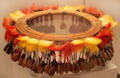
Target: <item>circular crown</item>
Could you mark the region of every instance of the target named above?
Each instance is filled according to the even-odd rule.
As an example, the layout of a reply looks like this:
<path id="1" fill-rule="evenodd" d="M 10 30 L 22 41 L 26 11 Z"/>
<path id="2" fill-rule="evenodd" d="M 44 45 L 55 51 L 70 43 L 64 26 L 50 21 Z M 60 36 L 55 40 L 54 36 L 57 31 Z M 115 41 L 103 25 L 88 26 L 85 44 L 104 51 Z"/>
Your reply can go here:
<path id="1" fill-rule="evenodd" d="M 82 38 L 92 36 L 100 31 L 102 27 L 100 26 L 102 26 L 100 21 L 95 17 L 89 14 L 81 12 L 73 11 L 65 11 L 59 10 L 55 11 L 57 10 L 53 10 L 51 11 L 43 11 L 37 12 L 30 14 L 26 15 L 26 16 L 21 18 L 17 20 L 16 25 L 17 31 L 25 35 L 38 39 L 47 40 L 60 41 L 68 39 L 73 40 Z M 37 31 L 31 27 L 34 26 L 32 25 L 39 23 L 40 21 L 39 22 L 40 17 L 45 16 L 49 16 L 52 15 L 64 15 L 75 16 L 85 21 L 86 22 L 78 21 L 84 23 L 84 27 L 85 26 L 84 28 L 89 28 L 90 29 L 85 29 L 85 31 L 76 33 L 70 33 L 66 35 L 64 34 L 58 34 L 46 33 Z M 81 26 L 83 29 L 82 25 Z M 90 27 L 87 27 L 88 26 Z"/>

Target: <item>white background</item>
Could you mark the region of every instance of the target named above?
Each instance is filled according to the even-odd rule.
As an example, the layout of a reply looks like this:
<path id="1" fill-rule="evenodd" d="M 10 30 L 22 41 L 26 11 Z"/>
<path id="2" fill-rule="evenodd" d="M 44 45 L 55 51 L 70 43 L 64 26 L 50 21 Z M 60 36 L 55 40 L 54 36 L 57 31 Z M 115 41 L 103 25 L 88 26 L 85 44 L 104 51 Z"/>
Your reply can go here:
<path id="1" fill-rule="evenodd" d="M 3 49 L 6 43 L 4 39 L 4 33 L 5 31 L 3 27 L 2 26 L 2 22 L 4 17 L 8 16 L 9 13 L 19 9 L 22 8 L 30 6 L 33 2 L 34 3 L 42 5 L 57 4 L 61 6 L 66 5 L 79 5 L 83 3 L 83 1 L 81 0 L 0 0 L 0 78 L 27 78 L 27 76 L 28 76 L 26 72 L 27 72 L 26 70 L 11 61 L 10 56 L 9 56 L 3 52 Z M 120 24 L 120 0 L 87 0 L 87 6 L 96 6 L 98 8 L 103 10 L 108 14 L 112 15 L 115 19 L 119 21 Z M 114 39 L 114 45 L 115 53 L 114 57 L 112 61 L 113 62 L 118 66 L 118 70 L 119 70 L 120 64 L 120 45 L 119 47 L 120 41 L 120 26 L 118 26 L 118 27 L 114 29 L 115 34 Z M 19 67 L 21 69 L 16 69 Z M 28 78 L 30 78 L 29 76 Z"/>

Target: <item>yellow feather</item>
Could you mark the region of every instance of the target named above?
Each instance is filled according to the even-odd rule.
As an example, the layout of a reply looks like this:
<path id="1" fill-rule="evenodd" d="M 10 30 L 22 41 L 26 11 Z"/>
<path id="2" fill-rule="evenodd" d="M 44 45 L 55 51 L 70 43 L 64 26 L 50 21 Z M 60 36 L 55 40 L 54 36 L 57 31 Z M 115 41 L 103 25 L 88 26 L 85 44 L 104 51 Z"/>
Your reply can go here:
<path id="1" fill-rule="evenodd" d="M 12 19 L 16 20 L 24 16 L 25 16 L 22 12 L 18 10 L 19 11 L 16 11 L 12 13 L 9 14 Z"/>
<path id="2" fill-rule="evenodd" d="M 18 44 L 21 48 L 25 48 L 26 46 L 26 42 L 19 42 Z"/>
<path id="3" fill-rule="evenodd" d="M 84 39 L 86 43 L 96 45 L 100 44 L 102 41 L 101 39 L 92 37 L 88 37 Z"/>
<path id="4" fill-rule="evenodd" d="M 26 46 L 26 50 L 30 52 L 35 51 L 37 46 L 37 44 L 39 40 L 32 38 L 28 40 L 27 39 Z"/>
<path id="5" fill-rule="evenodd" d="M 38 46 L 43 47 L 47 47 L 53 44 L 53 41 L 41 40 L 38 42 Z"/>
<path id="6" fill-rule="evenodd" d="M 84 40 L 82 39 L 80 40 L 73 40 L 71 43 L 75 45 L 82 44 L 84 43 Z"/>
<path id="7" fill-rule="evenodd" d="M 49 51 L 49 49 L 45 47 L 37 47 L 37 50 L 41 52 L 45 52 Z"/>
<path id="8" fill-rule="evenodd" d="M 25 36 L 21 36 L 17 38 L 18 40 L 22 41 L 26 41 L 30 39 L 29 37 Z"/>
<path id="9" fill-rule="evenodd" d="M 80 11 L 84 9 L 85 9 L 85 5 L 80 5 L 82 6 L 75 6 L 74 9 L 77 10 L 79 9 Z"/>
<path id="10" fill-rule="evenodd" d="M 65 5 L 67 6 L 65 6 L 59 9 L 62 10 L 69 10 L 72 11 L 70 10 L 75 11 L 75 9 L 71 6 Z"/>
<path id="11" fill-rule="evenodd" d="M 100 16 L 99 20 L 102 21 L 102 25 L 105 26 L 109 23 L 113 24 L 111 26 L 111 28 L 112 28 L 116 27 L 118 24 L 118 22 L 114 21 L 114 19 L 109 15 L 105 15 L 101 17 Z"/>
<path id="12" fill-rule="evenodd" d="M 103 41 L 101 39 L 92 37 L 89 37 L 84 39 L 86 44 L 85 45 L 88 50 L 92 53 L 100 52 L 99 51 L 99 49 L 97 45 L 101 43 Z"/>
<path id="13" fill-rule="evenodd" d="M 92 53 L 100 52 L 99 51 L 99 49 L 97 45 L 90 44 L 86 44 L 86 48 Z"/>
<path id="14" fill-rule="evenodd" d="M 20 40 L 18 44 L 21 48 L 25 48 L 27 44 L 27 42 L 26 44 L 27 40 L 31 39 L 30 38 L 26 36 L 22 36 L 17 38 L 19 40 Z"/>
<path id="15" fill-rule="evenodd" d="M 117 25 L 118 27 L 118 22 L 113 22 L 111 28 L 110 26 L 111 29 L 116 27 Z"/>
<path id="16" fill-rule="evenodd" d="M 26 45 L 26 51 L 31 52 L 35 51 L 36 47 L 33 45 Z"/>
<path id="17" fill-rule="evenodd" d="M 31 38 L 27 40 L 27 43 L 32 45 L 36 45 L 39 41 L 39 40 L 32 38 Z"/>

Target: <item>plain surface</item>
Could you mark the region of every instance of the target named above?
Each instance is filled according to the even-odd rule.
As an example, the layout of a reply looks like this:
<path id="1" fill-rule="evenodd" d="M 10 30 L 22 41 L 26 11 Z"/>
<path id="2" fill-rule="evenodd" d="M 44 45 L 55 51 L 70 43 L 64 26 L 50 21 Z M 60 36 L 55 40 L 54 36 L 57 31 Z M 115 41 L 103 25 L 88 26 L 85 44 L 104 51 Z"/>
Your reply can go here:
<path id="1" fill-rule="evenodd" d="M 5 31 L 3 27 L 2 26 L 2 22 L 4 17 L 8 16 L 9 13 L 22 8 L 27 7 L 31 5 L 33 3 L 44 5 L 53 4 L 58 4 L 63 6 L 64 5 L 79 5 L 83 3 L 83 0 L 0 0 L 0 78 L 24 78 L 29 76 L 25 73 L 27 71 L 22 71 L 25 70 L 21 67 L 20 69 L 22 70 L 17 69 L 15 69 L 19 66 L 18 65 L 12 62 L 10 58 L 10 56 L 9 56 L 3 52 L 3 49 L 6 43 L 4 39 L 4 33 Z M 87 0 L 87 6 L 89 5 L 96 6 L 96 7 L 101 9 L 106 12 L 106 13 L 111 15 L 117 20 L 120 22 L 120 0 Z M 112 61 L 113 62 L 119 67 L 120 67 L 120 51 L 119 53 L 120 48 L 119 43 L 120 45 L 120 34 L 118 33 L 120 33 L 119 29 L 120 31 L 120 26 L 118 26 L 118 27 L 114 29 L 115 34 L 114 41 L 114 45 L 115 53 L 114 57 Z"/>

